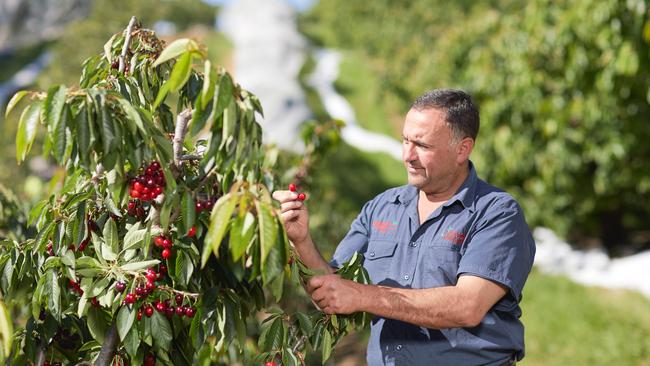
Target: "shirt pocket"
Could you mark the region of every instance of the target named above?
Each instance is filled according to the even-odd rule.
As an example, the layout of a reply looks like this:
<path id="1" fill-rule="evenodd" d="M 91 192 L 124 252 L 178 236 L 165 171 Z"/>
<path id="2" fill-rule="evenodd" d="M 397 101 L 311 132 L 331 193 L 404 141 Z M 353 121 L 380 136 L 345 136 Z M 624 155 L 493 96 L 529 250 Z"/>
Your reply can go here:
<path id="1" fill-rule="evenodd" d="M 377 239 L 369 241 L 367 250 L 365 256 L 364 266 L 366 269 L 373 284 L 379 284 L 386 279 L 389 272 L 389 269 L 394 259 L 396 249 L 398 242 L 395 240 L 375 240 Z"/>
<path id="2" fill-rule="evenodd" d="M 423 279 L 423 288 L 455 285 L 457 282 L 457 273 L 461 257 L 460 250 L 460 246 L 444 242 L 435 242 L 426 244 L 422 248 L 423 253 L 422 257 Z"/>

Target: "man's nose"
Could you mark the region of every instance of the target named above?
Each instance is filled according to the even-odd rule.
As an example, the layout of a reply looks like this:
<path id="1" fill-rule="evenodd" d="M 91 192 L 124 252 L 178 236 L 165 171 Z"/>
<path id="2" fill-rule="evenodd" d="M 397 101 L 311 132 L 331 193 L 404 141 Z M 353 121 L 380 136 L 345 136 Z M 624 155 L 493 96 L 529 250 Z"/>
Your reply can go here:
<path id="1" fill-rule="evenodd" d="M 408 143 L 403 143 L 402 147 L 403 153 L 402 151 L 403 159 L 404 161 L 409 162 L 417 159 L 416 158 L 414 152 L 415 152 L 414 145 L 411 143 L 406 142 Z"/>

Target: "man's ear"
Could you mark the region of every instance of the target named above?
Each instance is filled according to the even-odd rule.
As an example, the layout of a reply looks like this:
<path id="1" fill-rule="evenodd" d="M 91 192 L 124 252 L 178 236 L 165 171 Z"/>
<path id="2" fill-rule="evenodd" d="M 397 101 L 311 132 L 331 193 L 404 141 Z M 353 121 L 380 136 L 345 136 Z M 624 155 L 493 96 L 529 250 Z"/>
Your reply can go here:
<path id="1" fill-rule="evenodd" d="M 462 139 L 457 143 L 457 163 L 461 164 L 466 162 L 468 160 L 471 153 L 473 149 L 474 143 L 474 138 L 466 137 Z"/>

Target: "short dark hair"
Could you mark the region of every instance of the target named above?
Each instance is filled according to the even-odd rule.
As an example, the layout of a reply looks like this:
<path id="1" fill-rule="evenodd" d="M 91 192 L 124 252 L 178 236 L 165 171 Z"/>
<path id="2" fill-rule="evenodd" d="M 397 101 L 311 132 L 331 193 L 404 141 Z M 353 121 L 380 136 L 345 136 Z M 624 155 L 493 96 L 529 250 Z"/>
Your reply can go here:
<path id="1" fill-rule="evenodd" d="M 446 113 L 445 120 L 449 124 L 455 138 L 459 139 L 470 137 L 475 140 L 478 134 L 480 123 L 478 107 L 474 104 L 470 95 L 461 90 L 449 89 L 436 89 L 427 92 L 419 97 L 412 103 L 411 108 L 420 111 L 428 109 L 443 109 Z"/>

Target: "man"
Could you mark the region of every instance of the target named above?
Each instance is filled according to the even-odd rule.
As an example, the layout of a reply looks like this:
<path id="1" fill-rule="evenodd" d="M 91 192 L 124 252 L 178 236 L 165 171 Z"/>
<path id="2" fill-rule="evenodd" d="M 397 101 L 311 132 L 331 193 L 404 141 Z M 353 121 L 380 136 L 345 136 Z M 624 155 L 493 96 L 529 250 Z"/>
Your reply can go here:
<path id="1" fill-rule="evenodd" d="M 364 310 L 374 315 L 367 353 L 368 365 L 511 365 L 524 357 L 524 332 L 519 304 L 523 287 L 534 260 L 535 246 L 521 209 L 511 196 L 479 179 L 469 158 L 479 130 L 479 114 L 469 95 L 461 91 L 444 89 L 428 92 L 415 101 L 406 116 L 403 132 L 403 159 L 408 176 L 408 185 L 387 190 L 366 204 L 337 249 L 329 265 L 321 256 L 309 235 L 307 209 L 294 192 L 278 191 L 273 194 L 281 203 L 281 213 L 288 235 L 301 259 L 311 268 L 324 270 L 328 274 L 312 278 L 306 287 L 313 301 L 326 313 L 343 315 Z M 362 253 L 373 285 L 364 285 L 343 279 L 332 273 L 355 252 Z"/>

